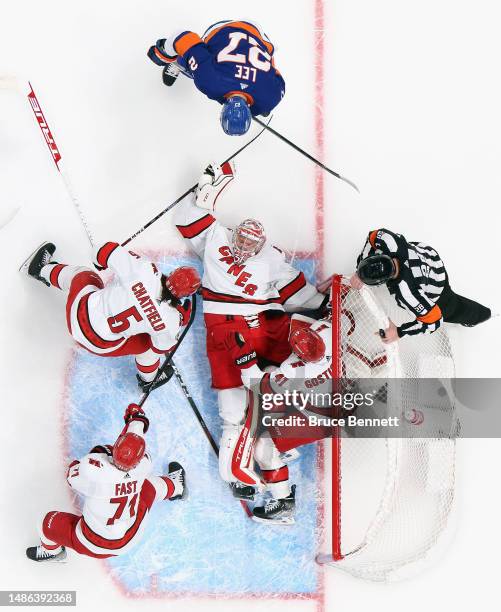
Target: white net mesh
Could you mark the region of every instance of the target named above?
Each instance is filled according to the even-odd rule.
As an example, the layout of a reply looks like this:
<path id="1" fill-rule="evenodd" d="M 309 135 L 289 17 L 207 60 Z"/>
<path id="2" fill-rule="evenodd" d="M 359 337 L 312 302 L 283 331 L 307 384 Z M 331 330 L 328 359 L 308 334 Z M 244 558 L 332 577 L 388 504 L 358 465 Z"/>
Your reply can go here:
<path id="1" fill-rule="evenodd" d="M 320 561 L 334 561 L 334 565 L 356 576 L 370 580 L 387 580 L 401 568 L 426 557 L 444 529 L 453 503 L 454 483 L 455 441 L 449 438 L 455 427 L 447 379 L 454 377 L 454 365 L 449 340 L 443 327 L 433 334 L 405 338 L 386 347 L 379 338 L 378 330 L 387 327 L 388 318 L 399 324 L 412 318 L 398 306 L 385 288 L 353 290 L 345 279 L 338 276 L 333 292 L 333 317 L 338 316 L 339 326 L 334 343 L 339 354 L 338 373 L 340 377 L 373 379 L 377 378 L 398 379 L 382 387 L 386 389 L 384 400 L 388 409 L 403 418 L 408 425 L 411 438 L 374 439 L 343 437 L 337 442 L 333 440 L 333 468 L 336 472 L 332 483 L 340 489 L 337 495 L 333 490 L 333 546 L 331 555 L 322 555 Z M 415 378 L 441 378 L 444 393 L 427 397 Z"/>

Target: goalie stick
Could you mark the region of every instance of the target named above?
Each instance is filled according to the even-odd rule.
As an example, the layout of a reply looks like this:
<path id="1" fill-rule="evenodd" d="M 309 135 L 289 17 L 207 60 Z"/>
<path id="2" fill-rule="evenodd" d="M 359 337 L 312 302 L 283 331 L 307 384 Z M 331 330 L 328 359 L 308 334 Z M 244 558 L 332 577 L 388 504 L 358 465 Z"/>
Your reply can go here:
<path id="1" fill-rule="evenodd" d="M 122 242 L 121 246 L 125 246 L 129 243 L 175 206 L 197 188 L 197 183 L 191 187 L 148 222 L 135 233 L 123 242 Z M 274 116 L 271 116 L 266 124 L 262 123 L 263 129 L 256 134 L 253 138 L 240 148 L 222 163 L 221 165 L 230 161 L 237 157 L 240 153 L 253 143 L 257 139 L 258 139 L 265 130 Z"/>
<path id="2" fill-rule="evenodd" d="M 359 193 L 359 189 L 355 183 L 325 165 L 287 138 L 269 126 L 269 122 L 266 124 L 256 117 L 253 117 L 254 121 L 264 128 L 262 129 L 268 131 L 290 146 L 297 151 L 330 174 L 350 185 Z"/>
<path id="3" fill-rule="evenodd" d="M 170 362 L 177 381 L 204 433 L 216 456 L 219 457 L 219 448 L 206 423 L 187 387 L 181 375 L 174 362 Z M 252 517 L 252 513 L 248 505 L 244 500 L 240 500 L 241 505 L 248 517 Z"/>

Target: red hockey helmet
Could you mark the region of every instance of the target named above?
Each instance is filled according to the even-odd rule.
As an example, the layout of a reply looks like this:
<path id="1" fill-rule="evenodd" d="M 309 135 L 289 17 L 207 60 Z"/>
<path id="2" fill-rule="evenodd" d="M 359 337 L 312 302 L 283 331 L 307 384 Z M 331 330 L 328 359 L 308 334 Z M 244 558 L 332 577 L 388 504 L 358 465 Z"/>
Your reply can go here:
<path id="1" fill-rule="evenodd" d="M 145 453 L 145 441 L 143 437 L 137 434 L 129 432 L 120 435 L 113 446 L 112 456 L 114 465 L 119 469 L 123 471 L 127 471 L 133 469 L 139 464 Z"/>
<path id="2" fill-rule="evenodd" d="M 305 327 L 301 326 L 291 333 L 289 340 L 293 352 L 305 363 L 316 362 L 322 359 L 325 355 L 326 345 L 318 332 L 309 327 Z"/>
<path id="3" fill-rule="evenodd" d="M 239 224 L 235 229 L 233 233 L 233 254 L 236 265 L 242 264 L 249 258 L 259 253 L 263 247 L 266 241 L 266 235 L 264 227 L 259 221 L 252 219 L 246 219 Z"/>
<path id="4" fill-rule="evenodd" d="M 170 275 L 166 277 L 165 284 L 167 288 L 173 296 L 180 299 L 191 295 L 197 291 L 201 284 L 201 279 L 196 269 L 192 267 L 183 266 L 174 270 Z"/>

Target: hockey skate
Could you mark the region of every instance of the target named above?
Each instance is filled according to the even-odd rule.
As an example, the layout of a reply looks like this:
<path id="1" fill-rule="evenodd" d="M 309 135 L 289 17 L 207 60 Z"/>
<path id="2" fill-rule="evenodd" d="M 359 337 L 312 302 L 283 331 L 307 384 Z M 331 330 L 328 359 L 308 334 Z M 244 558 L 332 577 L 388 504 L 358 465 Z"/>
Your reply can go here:
<path id="1" fill-rule="evenodd" d="M 253 510 L 253 520 L 264 523 L 282 525 L 291 525 L 295 523 L 294 515 L 295 509 L 295 493 L 296 485 L 291 485 L 291 494 L 287 497 L 282 499 L 269 499 L 264 506 L 255 507 Z"/>
<path id="2" fill-rule="evenodd" d="M 177 62 L 171 62 L 164 67 L 162 73 L 162 79 L 165 86 L 171 87 L 175 82 L 180 74 L 181 70 Z"/>
<path id="3" fill-rule="evenodd" d="M 52 552 L 46 549 L 41 545 L 37 546 L 26 548 L 26 556 L 30 559 L 37 562 L 66 562 L 67 554 L 64 545 L 59 552 L 55 554 Z"/>
<path id="4" fill-rule="evenodd" d="M 26 273 L 26 274 L 50 287 L 50 283 L 42 277 L 40 275 L 42 268 L 50 263 L 57 263 L 52 261 L 52 257 L 57 247 L 53 243 L 45 242 L 37 248 L 20 267 L 19 270 Z"/>
<path id="5" fill-rule="evenodd" d="M 252 486 L 248 485 L 238 482 L 231 482 L 230 485 L 233 495 L 236 499 L 248 501 L 253 501 L 256 493 L 256 489 Z"/>
<path id="6" fill-rule="evenodd" d="M 136 374 L 139 389 L 144 393 L 152 391 L 162 386 L 168 382 L 171 378 L 173 374 L 173 370 L 171 366 L 167 366 L 166 368 L 158 378 L 157 380 L 151 381 L 146 381 L 142 378 L 140 374 Z"/>
<path id="7" fill-rule="evenodd" d="M 169 463 L 167 477 L 173 482 L 174 486 L 174 495 L 169 498 L 170 501 L 175 501 L 181 499 L 185 499 L 187 496 L 187 492 L 185 475 L 185 471 L 183 467 L 177 462 L 174 461 Z"/>
<path id="8" fill-rule="evenodd" d="M 490 314 L 488 315 L 487 315 L 476 323 L 463 323 L 459 324 L 464 327 L 471 328 L 475 327 L 490 320 L 494 317 L 498 316 L 500 315 L 488 313 Z"/>

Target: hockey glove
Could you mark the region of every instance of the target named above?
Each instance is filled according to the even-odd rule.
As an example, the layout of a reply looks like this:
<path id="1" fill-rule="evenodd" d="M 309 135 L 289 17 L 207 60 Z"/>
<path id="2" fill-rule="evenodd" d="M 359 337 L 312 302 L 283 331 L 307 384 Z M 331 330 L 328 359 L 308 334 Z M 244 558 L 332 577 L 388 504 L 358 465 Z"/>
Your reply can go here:
<path id="1" fill-rule="evenodd" d="M 190 319 L 192 310 L 192 304 L 191 300 L 187 299 L 182 303 L 180 303 L 175 306 L 176 310 L 180 313 L 181 319 L 181 326 L 187 325 Z"/>
<path id="2" fill-rule="evenodd" d="M 233 162 L 227 162 L 220 166 L 215 163 L 210 163 L 205 170 L 198 184 L 196 191 L 196 205 L 210 211 L 214 211 L 217 200 L 224 189 L 231 183 L 235 176 L 235 167 Z"/>
<path id="3" fill-rule="evenodd" d="M 157 40 L 156 44 L 150 47 L 147 53 L 148 58 L 159 66 L 165 66 L 177 60 L 178 56 L 176 55 L 170 55 L 166 52 L 164 46 L 167 39 L 164 38 Z"/>
<path id="4" fill-rule="evenodd" d="M 149 419 L 145 414 L 142 408 L 136 404 L 131 403 L 127 408 L 124 415 L 124 420 L 126 427 L 133 421 L 139 421 L 143 423 L 144 427 L 144 433 L 146 434 L 149 428 Z"/>

